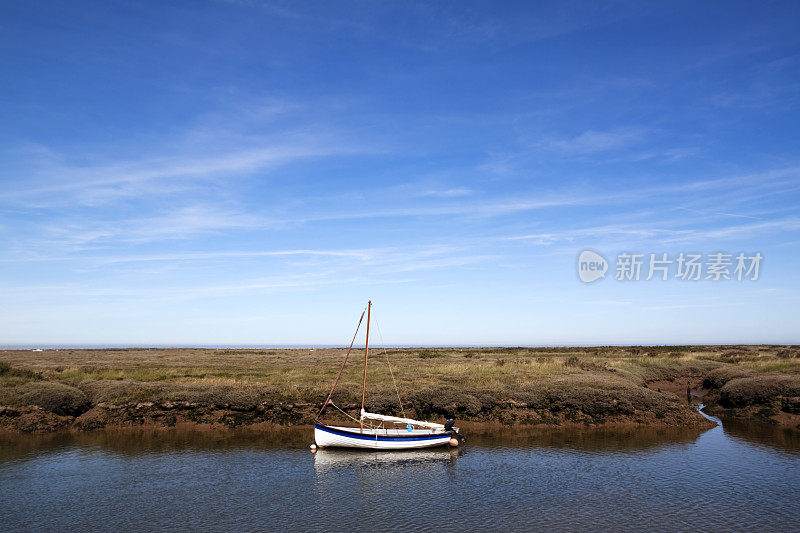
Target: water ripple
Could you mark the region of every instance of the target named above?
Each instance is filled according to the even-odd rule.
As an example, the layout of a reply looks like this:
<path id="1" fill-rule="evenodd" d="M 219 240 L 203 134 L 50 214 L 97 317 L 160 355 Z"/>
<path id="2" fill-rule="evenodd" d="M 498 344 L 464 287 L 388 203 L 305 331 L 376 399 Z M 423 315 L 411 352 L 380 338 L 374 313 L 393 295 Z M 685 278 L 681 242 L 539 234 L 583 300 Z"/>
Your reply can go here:
<path id="1" fill-rule="evenodd" d="M 241 442 L 214 440 L 199 442 L 184 437 L 173 443 L 161 436 L 151 442 L 136 437 L 93 440 L 89 437 L 5 442 L 0 450 L 0 529 L 7 531 L 38 530 L 206 530 L 223 531 L 393 529 L 420 531 L 442 528 L 500 531 L 573 530 L 606 531 L 682 531 L 693 529 L 744 531 L 800 529 L 800 457 L 796 440 L 764 430 L 757 431 L 719 426 L 705 432 L 660 433 L 647 430 L 613 434 L 601 431 L 559 432 L 503 438 L 477 436 L 459 450 L 442 449 L 399 453 L 320 450 L 315 455 L 300 447 L 275 446 L 254 438 Z"/>

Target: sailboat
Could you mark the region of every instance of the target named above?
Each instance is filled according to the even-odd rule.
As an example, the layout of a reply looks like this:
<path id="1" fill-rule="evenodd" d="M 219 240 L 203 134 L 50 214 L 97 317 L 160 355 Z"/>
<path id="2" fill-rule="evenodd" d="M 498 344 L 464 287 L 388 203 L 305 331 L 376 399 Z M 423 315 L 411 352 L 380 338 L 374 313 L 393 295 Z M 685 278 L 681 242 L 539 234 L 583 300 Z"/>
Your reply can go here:
<path id="1" fill-rule="evenodd" d="M 367 368 L 369 353 L 369 333 L 372 302 L 370 300 L 360 319 L 354 335 L 335 381 L 315 420 L 315 444 L 319 447 L 335 447 L 380 450 L 400 450 L 424 448 L 447 445 L 457 446 L 463 437 L 454 426 L 455 420 L 450 418 L 443 424 L 366 412 L 365 407 Z M 332 401 L 332 396 L 350 354 L 365 313 L 367 318 L 362 390 L 362 401 L 360 415 L 358 419 L 339 409 Z M 327 405 L 332 405 L 353 420 L 359 423 L 359 427 L 336 426 L 323 424 L 319 420 Z"/>

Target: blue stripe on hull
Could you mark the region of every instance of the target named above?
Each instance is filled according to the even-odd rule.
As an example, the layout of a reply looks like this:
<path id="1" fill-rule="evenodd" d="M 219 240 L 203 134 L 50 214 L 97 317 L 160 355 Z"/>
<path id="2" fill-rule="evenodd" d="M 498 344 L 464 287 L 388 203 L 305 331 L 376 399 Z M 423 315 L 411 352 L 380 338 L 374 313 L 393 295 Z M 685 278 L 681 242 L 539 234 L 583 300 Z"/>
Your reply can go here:
<path id="1" fill-rule="evenodd" d="M 334 429 L 330 427 L 315 424 L 315 428 L 326 432 L 345 437 L 373 441 L 371 442 L 379 441 L 401 442 L 412 441 L 421 441 L 441 439 L 447 437 L 451 436 L 447 433 L 415 437 L 376 435 L 365 435 L 357 433 L 352 433 Z"/>

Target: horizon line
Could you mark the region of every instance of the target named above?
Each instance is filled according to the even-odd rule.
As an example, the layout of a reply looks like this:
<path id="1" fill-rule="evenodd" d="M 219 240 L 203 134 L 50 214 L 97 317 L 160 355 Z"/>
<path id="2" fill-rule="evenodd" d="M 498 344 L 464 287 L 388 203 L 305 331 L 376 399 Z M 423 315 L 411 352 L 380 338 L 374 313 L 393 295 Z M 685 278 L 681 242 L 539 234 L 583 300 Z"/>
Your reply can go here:
<path id="1" fill-rule="evenodd" d="M 331 344 L 184 344 L 68 344 L 6 344 L 0 345 L 0 351 L 21 350 L 48 350 L 79 349 L 89 350 L 118 349 L 134 350 L 139 349 L 280 349 L 288 350 L 309 349 L 346 349 L 349 345 Z M 595 348 L 614 347 L 619 348 L 632 347 L 669 347 L 702 346 L 706 347 L 721 346 L 800 346 L 799 343 L 698 343 L 670 344 L 663 343 L 647 344 L 389 344 L 373 348 L 376 352 L 383 348 L 403 348 L 407 349 L 422 348 Z M 353 349 L 361 350 L 366 347 L 353 345 Z"/>

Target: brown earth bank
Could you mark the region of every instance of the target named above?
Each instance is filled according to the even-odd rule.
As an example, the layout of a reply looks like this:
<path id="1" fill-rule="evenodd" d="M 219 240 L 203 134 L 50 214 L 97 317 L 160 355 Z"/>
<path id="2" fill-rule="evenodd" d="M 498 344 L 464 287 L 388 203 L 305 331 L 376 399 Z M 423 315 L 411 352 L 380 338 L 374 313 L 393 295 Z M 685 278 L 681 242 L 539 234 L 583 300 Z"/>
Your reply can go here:
<path id="1" fill-rule="evenodd" d="M 704 377 L 703 385 L 708 392 L 704 398 L 708 405 L 704 410 L 709 414 L 732 420 L 751 420 L 800 430 L 800 381 L 797 374 L 760 373 L 744 368 L 723 367 L 710 372 Z"/>
<path id="2" fill-rule="evenodd" d="M 714 424 L 696 412 L 694 401 L 702 400 L 708 413 L 729 419 L 752 420 L 800 430 L 800 346 L 656 346 L 652 347 L 511 348 L 394 348 L 372 352 L 368 369 L 367 410 L 437 421 L 454 415 L 463 429 L 487 424 L 502 427 L 585 427 L 638 426 L 703 428 Z M 346 353 L 340 349 L 116 349 L 76 350 L 0 350 L 0 429 L 16 432 L 86 431 L 107 428 L 168 428 L 258 429 L 312 424 Z M 355 416 L 361 406 L 361 363 L 354 355 L 345 370 L 323 420 L 334 423 L 352 422 L 335 407 Z"/>

